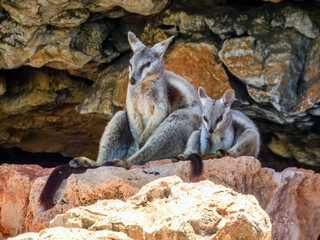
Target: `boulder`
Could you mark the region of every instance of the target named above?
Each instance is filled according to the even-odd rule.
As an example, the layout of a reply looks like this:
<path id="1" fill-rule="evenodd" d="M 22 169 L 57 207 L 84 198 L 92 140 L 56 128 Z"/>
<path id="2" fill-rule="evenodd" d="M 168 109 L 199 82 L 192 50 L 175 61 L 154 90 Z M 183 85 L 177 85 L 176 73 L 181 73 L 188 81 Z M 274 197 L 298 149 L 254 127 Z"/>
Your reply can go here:
<path id="1" fill-rule="evenodd" d="M 262 36 L 235 38 L 224 41 L 221 51 L 219 53 L 220 58 L 228 68 L 230 72 L 246 84 L 250 96 L 258 103 L 271 103 L 274 108 L 280 112 L 287 113 L 295 107 L 297 103 L 298 80 L 303 69 L 307 50 L 310 40 L 306 37 L 292 30 L 284 30 L 273 30 Z M 285 123 L 285 114 L 282 119 Z"/>
<path id="2" fill-rule="evenodd" d="M 84 229 L 72 228 L 67 228 L 57 227 L 55 228 L 45 229 L 40 231 L 39 233 L 28 233 L 22 234 L 16 237 L 10 238 L 8 239 L 13 240 L 38 240 L 42 239 L 51 240 L 62 240 L 66 239 L 79 240 L 88 240 L 86 239 L 98 240 L 102 239 L 107 240 L 132 240 L 132 238 L 127 237 L 127 235 L 123 233 L 119 232 L 115 232 L 106 230 L 96 231 L 89 231 Z"/>
<path id="3" fill-rule="evenodd" d="M 110 32 L 113 26 L 110 21 L 104 21 L 98 20 L 80 25 L 80 23 L 75 23 L 75 25 L 64 28 L 55 28 L 49 25 L 33 25 L 25 26 L 18 23 L 10 18 L 5 18 L 0 24 L 0 28 L 3 29 L 2 34 L 4 35 L 0 42 L 1 49 L 0 54 L 0 64 L 1 68 L 8 69 L 16 68 L 25 65 L 36 67 L 48 66 L 59 69 L 77 69 L 81 68 L 92 60 L 99 63 L 110 61 L 117 56 L 116 52 L 109 56 L 102 51 L 102 43 Z"/>
<path id="4" fill-rule="evenodd" d="M 288 168 L 280 173 L 268 168 L 261 168 L 260 162 L 252 157 L 244 157 L 236 158 L 226 157 L 226 158 L 204 161 L 204 171 L 200 178 L 193 178 L 190 174 L 190 164 L 186 162 L 171 163 L 171 160 L 163 160 L 150 162 L 143 166 L 134 166 L 129 170 L 112 167 L 101 167 L 97 169 L 89 170 L 85 173 L 78 175 L 72 175 L 62 185 L 55 198 L 56 206 L 45 212 L 37 203 L 40 192 L 47 178 L 40 178 L 36 180 L 31 189 L 29 198 L 30 206 L 28 215 L 33 216 L 33 220 L 28 227 L 28 231 L 38 231 L 49 226 L 49 222 L 58 214 L 64 213 L 69 209 L 80 206 L 92 204 L 101 199 L 116 199 L 125 201 L 136 193 L 146 184 L 159 178 L 174 175 L 179 177 L 185 182 L 195 182 L 203 180 L 208 180 L 232 189 L 238 192 L 255 196 L 264 210 L 269 214 L 273 226 L 272 235 L 277 239 L 303 239 L 307 236 L 314 240 L 320 233 L 319 223 L 320 219 L 319 206 L 320 189 L 319 187 L 320 175 L 308 170 L 293 168 Z"/>
<path id="5" fill-rule="evenodd" d="M 262 210 L 254 197 L 250 195 L 239 194 L 232 190 L 216 184 L 210 181 L 204 181 L 197 183 L 185 183 L 179 178 L 175 176 L 161 178 L 146 185 L 134 196 L 130 198 L 125 202 L 118 200 L 108 200 L 100 201 L 93 205 L 69 210 L 64 214 L 56 216 L 50 223 L 51 228 L 57 226 L 82 228 L 90 230 L 108 230 L 124 232 L 130 237 L 134 239 L 231 239 L 239 238 L 248 239 L 271 239 L 271 224 L 268 215 Z"/>
<path id="6" fill-rule="evenodd" d="M 28 231 L 27 226 L 30 221 L 32 222 L 32 216 L 26 214 L 29 207 L 29 198 L 30 190 L 35 180 L 40 177 L 49 175 L 52 169 L 44 169 L 38 166 L 34 165 L 14 165 L 4 164 L 0 166 L 0 183 L 1 181 L 0 189 L 0 231 L 4 236 L 15 236 L 20 233 Z"/>
<path id="7" fill-rule="evenodd" d="M 98 0 L 88 3 L 85 1 L 61 0 L 57 1 L 47 0 L 42 2 L 18 1 L 13 4 L 8 0 L 4 0 L 1 4 L 4 9 L 8 12 L 13 19 L 23 25 L 29 26 L 32 25 L 39 25 L 50 24 L 57 27 L 68 27 L 80 24 L 87 20 L 90 12 L 103 12 L 110 11 L 116 7 L 120 7 L 130 12 L 146 15 L 154 14 L 160 12 L 166 5 L 168 1 L 166 0 L 150 0 L 141 2 L 140 0 L 110 1 Z M 47 14 L 42 14 L 44 12 Z"/>

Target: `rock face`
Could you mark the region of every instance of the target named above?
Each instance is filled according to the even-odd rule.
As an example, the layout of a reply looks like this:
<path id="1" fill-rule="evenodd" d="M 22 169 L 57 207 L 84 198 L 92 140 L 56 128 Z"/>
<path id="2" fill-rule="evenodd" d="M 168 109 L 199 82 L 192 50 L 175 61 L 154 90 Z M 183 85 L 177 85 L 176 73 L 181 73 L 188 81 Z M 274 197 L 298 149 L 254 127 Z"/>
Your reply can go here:
<path id="1" fill-rule="evenodd" d="M 263 36 L 253 37 L 235 38 L 225 41 L 220 52 L 220 57 L 231 72 L 245 83 L 248 89 L 250 95 L 257 103 L 270 103 L 280 112 L 288 112 L 297 104 L 297 84 L 301 73 L 303 69 L 306 51 L 310 41 L 308 38 L 292 30 L 277 30 L 269 32 Z"/>
<path id="2" fill-rule="evenodd" d="M 16 147 L 33 152 L 56 152 L 72 157 L 84 155 L 92 159 L 96 157 L 100 137 L 105 126 L 116 111 L 124 108 L 128 81 L 128 62 L 131 52 L 127 40 L 127 31 L 132 30 L 148 47 L 173 35 L 176 39 L 170 46 L 165 57 L 165 68 L 184 77 L 196 87 L 203 86 L 211 97 L 220 98 L 225 89 L 234 88 L 238 98 L 234 107 L 249 115 L 258 125 L 262 138 L 262 150 L 270 149 L 274 154 L 265 155 L 265 150 L 259 157 L 260 161 L 276 155 L 284 162 L 294 161 L 320 169 L 320 120 L 320 5 L 317 1 L 307 3 L 273 0 L 269 2 L 261 1 L 245 1 L 245 7 L 235 1 L 135 0 L 96 1 L 47 0 L 37 1 L 15 0 L 1 0 L 0 8 L 0 147 Z M 0 192 L 0 229 L 4 237 L 28 231 L 46 228 L 53 217 L 75 207 L 92 204 L 101 199 L 116 199 L 125 201 L 138 192 L 142 186 L 161 177 L 176 175 L 186 182 L 196 181 L 190 177 L 188 163 L 166 164 L 156 162 L 127 171 L 111 168 L 101 168 L 70 177 L 64 184 L 56 197 L 57 206 L 44 213 L 37 204 L 37 198 L 46 178 L 34 179 L 40 176 L 45 176 L 51 172 L 40 168 L 0 166 L 4 185 Z M 320 234 L 319 225 L 319 175 L 311 171 L 291 168 L 279 173 L 262 167 L 252 158 L 226 159 L 205 162 L 206 170 L 200 180 L 208 179 L 242 193 L 254 195 L 270 217 L 273 225 L 272 236 L 276 239 L 316 239 Z M 14 220 L 7 213 L 14 216 Z"/>
<path id="3" fill-rule="evenodd" d="M 57 227 L 55 228 L 45 229 L 41 231 L 38 233 L 29 233 L 23 234 L 13 238 L 8 238 L 11 240 L 38 240 L 43 239 L 54 240 L 75 239 L 80 240 L 84 240 L 88 239 L 97 240 L 101 239 L 108 240 L 132 240 L 132 238 L 127 237 L 126 234 L 118 232 L 114 232 L 106 230 L 96 231 L 89 231 L 84 229 L 72 228 L 67 228 Z"/>
<path id="4" fill-rule="evenodd" d="M 127 31 L 132 30 L 148 47 L 174 34 L 175 42 L 169 47 L 165 60 L 165 67 L 184 77 L 196 87 L 203 86 L 211 97 L 220 98 L 224 91 L 232 87 L 236 90 L 238 99 L 237 106 L 250 117 L 264 122 L 260 127 L 264 149 L 271 144 L 271 139 L 277 139 L 278 146 L 269 149 L 278 154 L 280 145 L 291 145 L 285 155 L 310 166 L 320 166 L 318 159 L 319 149 L 312 146 L 312 140 L 303 141 L 287 129 L 293 129 L 301 135 L 316 135 L 306 139 L 318 139 L 320 135 L 318 124 L 320 112 L 319 77 L 319 52 L 320 6 L 316 3 L 309 3 L 307 7 L 302 3 L 267 3 L 260 1 L 254 4 L 248 2 L 244 8 L 229 1 L 184 1 L 150 0 L 141 2 L 137 0 L 115 1 L 104 1 L 96 0 L 92 2 L 63 0 L 55 1 L 47 0 L 39 2 L 6 0 L 0 2 L 0 65 L 2 69 L 0 73 L 0 145 L 5 146 L 15 146 L 31 152 L 44 151 L 59 152 L 66 156 L 73 157 L 83 155 L 92 158 L 96 157 L 99 139 L 108 120 L 120 109 L 124 108 L 128 78 L 128 61 L 130 57 L 130 48 L 127 42 Z"/>
<path id="5" fill-rule="evenodd" d="M 0 144 L 7 146 L 18 146 L 26 150 L 36 152 L 60 152 L 67 156 L 78 155 L 90 155 L 94 158 L 97 152 L 100 135 L 106 125 L 107 119 L 99 118 L 88 115 L 80 115 L 75 109 L 76 105 L 82 100 L 89 86 L 84 82 L 76 80 L 61 72 L 56 73 L 51 70 L 44 71 L 29 69 L 22 69 L 6 74 L 14 81 L 7 81 L 6 93 L 0 96 Z M 13 79 L 24 79 L 17 85 Z"/>
<path id="6" fill-rule="evenodd" d="M 1 1 L 1 14 L 2 21 L 0 25 L 1 31 L 4 37 L 0 43 L 1 49 L 1 59 L 0 64 L 1 68 L 11 69 L 26 64 L 30 66 L 37 67 L 48 65 L 55 68 L 72 69 L 76 69 L 81 68 L 92 59 L 107 61 L 102 52 L 102 43 L 110 32 L 112 25 L 106 17 L 102 20 L 104 13 L 97 21 L 91 21 L 90 14 L 105 12 L 109 11 L 109 18 L 113 15 L 117 16 L 116 12 L 121 12 L 121 8 L 131 12 L 147 15 L 158 13 L 166 6 L 168 0 L 144 1 L 142 5 L 140 1 L 127 0 L 125 1 L 95 1 L 88 3 L 85 1 L 42 1 L 41 3 L 25 1 L 8 1 Z M 123 10 L 120 15 L 126 14 Z"/>
<path id="7" fill-rule="evenodd" d="M 246 239 L 271 239 L 271 224 L 268 216 L 260 207 L 255 198 L 249 195 L 243 195 L 219 185 L 216 185 L 209 181 L 205 181 L 197 183 L 185 183 L 177 177 L 173 177 L 161 178 L 148 184 L 141 189 L 136 195 L 124 202 L 117 200 L 110 200 L 100 201 L 93 205 L 70 210 L 64 214 L 56 216 L 49 224 L 53 227 L 57 226 L 82 228 L 90 230 L 114 230 L 123 232 L 133 239 L 209 239 L 233 239 L 239 237 Z"/>
<path id="8" fill-rule="evenodd" d="M 32 165 L 13 165 L 3 164 L 0 168 L 0 179 L 1 183 L 0 190 L 0 232 L 5 236 L 14 236 L 20 233 L 27 231 L 26 224 L 28 221 L 32 221 L 31 216 L 26 214 L 26 210 L 28 207 L 30 190 L 35 180 L 40 177 L 49 175 L 52 169 L 44 169 L 38 166 Z"/>
<path id="9" fill-rule="evenodd" d="M 39 231 L 49 226 L 49 222 L 58 214 L 64 213 L 69 209 L 85 205 L 89 205 L 104 199 L 116 199 L 124 202 L 137 193 L 146 184 L 162 177 L 175 175 L 179 177 L 185 182 L 195 182 L 205 180 L 230 188 L 240 193 L 253 195 L 270 217 L 272 225 L 272 239 L 316 239 L 320 234 L 319 222 L 320 218 L 319 206 L 320 188 L 320 174 L 316 174 L 310 170 L 291 168 L 279 172 L 266 168 L 261 168 L 259 161 L 251 157 L 225 158 L 205 161 L 203 175 L 197 179 L 190 177 L 190 166 L 188 162 L 173 163 L 169 160 L 154 161 L 142 166 L 133 167 L 129 170 L 111 167 L 101 167 L 79 175 L 72 175 L 62 186 L 55 198 L 56 206 L 48 211 L 43 211 L 37 203 L 40 192 L 46 181 L 45 177 L 36 179 L 31 188 L 24 196 L 23 202 L 28 204 L 23 210 L 19 211 L 21 222 L 25 222 L 24 228 L 17 230 L 14 222 L 3 223 L 0 227 L 4 233 L 18 234 L 27 231 Z M 12 191 L 9 186 L 6 191 Z M 23 180 L 18 183 L 24 184 Z M 4 208 L 0 204 L 0 209 Z"/>
<path id="10" fill-rule="evenodd" d="M 218 58 L 218 49 L 214 45 L 203 43 L 189 43 L 177 42 L 173 47 L 172 51 L 167 54 L 165 62 L 165 69 L 172 71 L 177 74 L 183 77 L 187 80 L 193 84 L 196 89 L 201 86 L 206 86 L 206 91 L 211 97 L 216 98 L 220 98 L 226 90 L 230 89 L 232 87 L 229 84 L 228 79 L 224 70 L 222 66 L 222 62 Z M 186 69 L 185 65 L 189 66 Z"/>

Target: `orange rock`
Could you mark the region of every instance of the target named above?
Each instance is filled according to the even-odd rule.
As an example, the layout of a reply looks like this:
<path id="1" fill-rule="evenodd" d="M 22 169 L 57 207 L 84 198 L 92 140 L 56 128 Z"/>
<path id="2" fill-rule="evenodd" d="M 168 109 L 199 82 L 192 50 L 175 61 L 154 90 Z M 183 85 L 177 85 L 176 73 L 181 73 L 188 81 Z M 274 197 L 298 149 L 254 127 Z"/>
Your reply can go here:
<path id="1" fill-rule="evenodd" d="M 224 70 L 221 62 L 218 57 L 218 51 L 216 47 L 212 44 L 200 43 L 189 43 L 177 42 L 173 47 L 172 51 L 166 55 L 165 64 L 165 69 L 172 71 L 176 74 L 181 76 L 190 82 L 194 85 L 197 90 L 199 86 L 203 86 L 205 88 L 208 95 L 213 98 L 220 98 L 226 90 L 231 88 L 229 84 L 228 79 Z"/>
<path id="2" fill-rule="evenodd" d="M 203 180 L 209 180 L 244 194 L 250 194 L 256 197 L 260 205 L 269 215 L 273 226 L 272 231 L 273 239 L 316 239 L 320 233 L 320 200 L 320 174 L 316 174 L 312 171 L 303 169 L 289 168 L 280 173 L 268 168 L 261 168 L 260 162 L 252 157 L 244 157 L 236 158 L 226 157 L 226 158 L 204 161 L 204 171 L 202 176 L 198 178 L 192 178 L 190 174 L 190 162 L 171 163 L 171 160 L 152 161 L 143 166 L 134 166 L 129 170 L 112 167 L 102 167 L 90 170 L 83 174 L 70 176 L 63 184 L 55 199 L 57 203 L 55 207 L 47 211 L 41 210 L 36 202 L 47 178 L 38 178 L 32 186 L 30 194 L 26 193 L 23 194 L 24 203 L 29 202 L 28 207 L 23 209 L 20 203 L 19 211 L 14 215 L 17 220 L 7 222 L 1 226 L 1 232 L 5 228 L 5 233 L 22 233 L 27 230 L 38 231 L 49 226 L 49 222 L 58 214 L 64 213 L 69 209 L 79 206 L 92 204 L 101 199 L 118 199 L 124 201 L 138 192 L 140 188 L 150 182 L 162 177 L 176 175 L 186 182 L 195 182 Z M 3 194 L 9 194 L 9 190 L 2 190 L 1 205 L 1 210 L 5 206 L 10 209 L 16 198 L 12 196 L 4 198 Z M 29 182 L 29 179 L 23 179 L 15 182 L 15 189 L 24 189 L 25 181 Z M 16 179 L 16 175 L 12 173 L 6 177 Z M 8 164 L 1 172 L 7 172 Z M 5 180 L 9 183 L 14 180 Z M 30 185 L 26 190 L 30 191 Z M 2 189 L 11 189 L 7 187 Z"/>
<path id="3" fill-rule="evenodd" d="M 27 224 L 32 221 L 33 216 L 26 214 L 30 206 L 29 203 L 29 196 L 31 187 L 35 180 L 40 177 L 49 175 L 52 169 L 44 169 L 36 165 L 14 165 L 4 164 L 0 166 L 0 232 L 5 236 L 14 236 L 18 234 L 23 232 L 28 231 Z"/>

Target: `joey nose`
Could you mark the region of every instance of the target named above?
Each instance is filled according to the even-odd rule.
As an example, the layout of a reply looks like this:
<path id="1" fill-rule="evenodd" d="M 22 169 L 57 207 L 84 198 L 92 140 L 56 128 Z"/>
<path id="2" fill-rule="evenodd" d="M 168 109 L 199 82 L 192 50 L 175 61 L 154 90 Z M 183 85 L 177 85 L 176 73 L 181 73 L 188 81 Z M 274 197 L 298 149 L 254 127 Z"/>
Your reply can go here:
<path id="1" fill-rule="evenodd" d="M 130 78 L 130 83 L 131 85 L 135 85 L 136 81 L 137 80 L 133 77 Z"/>
<path id="2" fill-rule="evenodd" d="M 213 133 L 213 129 L 211 127 L 209 130 L 210 135 L 211 134 Z"/>

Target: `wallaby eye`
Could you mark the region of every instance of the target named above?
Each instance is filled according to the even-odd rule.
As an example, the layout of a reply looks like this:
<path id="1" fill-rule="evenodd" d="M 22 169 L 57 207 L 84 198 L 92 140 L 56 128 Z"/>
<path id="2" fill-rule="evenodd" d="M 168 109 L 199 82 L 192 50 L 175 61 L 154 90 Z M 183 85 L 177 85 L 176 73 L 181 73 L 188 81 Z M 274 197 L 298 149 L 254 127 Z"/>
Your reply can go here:
<path id="1" fill-rule="evenodd" d="M 222 115 L 217 119 L 216 123 L 220 123 L 218 122 L 222 121 Z"/>
<path id="2" fill-rule="evenodd" d="M 148 67 L 151 65 L 151 62 L 149 62 L 143 65 L 143 68 Z"/>
<path id="3" fill-rule="evenodd" d="M 208 122 L 207 118 L 205 117 L 207 116 L 203 116 L 203 120 L 206 122 Z"/>

